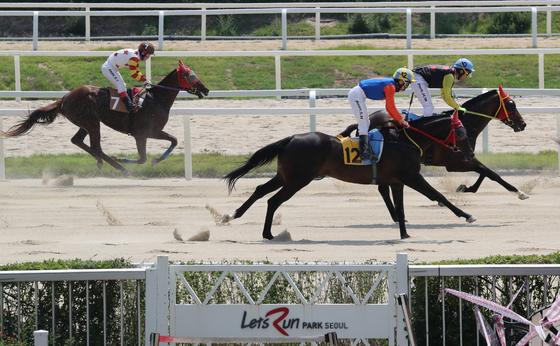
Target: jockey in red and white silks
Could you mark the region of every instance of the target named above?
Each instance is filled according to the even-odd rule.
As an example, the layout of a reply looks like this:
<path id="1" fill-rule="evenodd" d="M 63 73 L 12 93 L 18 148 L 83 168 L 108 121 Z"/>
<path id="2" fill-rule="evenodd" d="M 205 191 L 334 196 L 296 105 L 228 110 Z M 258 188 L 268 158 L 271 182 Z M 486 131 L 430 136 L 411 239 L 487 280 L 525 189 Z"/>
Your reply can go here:
<path id="1" fill-rule="evenodd" d="M 119 71 L 119 69 L 124 68 L 128 69 L 132 78 L 141 82 L 146 82 L 146 77 L 139 69 L 139 62 L 149 59 L 154 53 L 154 47 L 149 43 L 141 43 L 137 50 L 131 49 L 122 49 L 115 52 L 110 55 L 102 66 L 101 70 L 103 74 L 116 88 L 121 98 L 125 103 L 129 112 L 132 111 L 132 103 L 126 92 L 126 85 L 122 76 Z"/>

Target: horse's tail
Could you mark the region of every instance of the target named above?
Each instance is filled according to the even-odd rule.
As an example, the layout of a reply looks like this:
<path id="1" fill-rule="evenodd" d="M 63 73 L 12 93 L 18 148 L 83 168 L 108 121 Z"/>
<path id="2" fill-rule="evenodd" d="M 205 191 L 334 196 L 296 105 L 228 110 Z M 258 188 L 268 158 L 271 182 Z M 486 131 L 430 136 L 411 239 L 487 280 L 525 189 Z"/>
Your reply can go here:
<path id="1" fill-rule="evenodd" d="M 253 169 L 269 163 L 281 153 L 289 142 L 292 140 L 293 136 L 290 136 L 268 145 L 258 150 L 248 159 L 244 165 L 227 174 L 224 178 L 227 183 L 229 192 L 231 192 L 233 189 L 237 180 L 249 172 Z"/>
<path id="2" fill-rule="evenodd" d="M 27 133 L 37 124 L 51 124 L 55 119 L 58 115 L 60 111 L 60 107 L 62 100 L 62 98 L 48 105 L 35 110 L 24 119 L 8 129 L 6 132 L 0 132 L 1 135 L 8 137 L 14 137 L 22 135 Z"/>
<path id="3" fill-rule="evenodd" d="M 346 137 L 350 136 L 351 132 L 357 129 L 357 124 L 353 124 L 349 126 L 343 131 L 338 135 L 345 137 Z"/>

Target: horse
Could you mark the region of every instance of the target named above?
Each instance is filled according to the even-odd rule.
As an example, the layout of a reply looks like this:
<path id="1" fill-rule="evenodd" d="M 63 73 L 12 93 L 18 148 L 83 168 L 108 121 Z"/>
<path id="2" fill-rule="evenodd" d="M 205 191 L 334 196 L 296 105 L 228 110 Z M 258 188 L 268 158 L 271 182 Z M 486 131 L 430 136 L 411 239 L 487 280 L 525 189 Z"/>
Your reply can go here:
<path id="1" fill-rule="evenodd" d="M 255 152 L 243 165 L 227 174 L 225 178 L 230 194 L 237 180 L 252 170 L 277 158 L 277 168 L 276 175 L 265 183 L 257 187 L 250 197 L 232 214 L 224 215 L 222 221 L 227 222 L 242 216 L 255 201 L 276 190 L 281 189 L 269 199 L 262 235 L 264 239 L 273 239 L 271 228 L 274 213 L 282 203 L 286 201 L 316 178 L 328 176 L 347 182 L 362 184 L 372 184 L 373 172 L 372 165 L 346 165 L 344 162 L 342 144 L 338 138 L 319 132 L 312 132 L 290 136 L 263 147 Z M 395 186 L 394 194 L 401 240 L 409 237 L 405 227 L 402 184 L 404 184 L 421 193 L 431 200 L 440 202 L 446 206 L 458 217 L 463 217 L 471 224 L 475 219 L 454 205 L 428 183 L 420 173 L 420 157 L 418 149 L 405 140 L 392 129 L 381 129 L 384 136 L 383 152 L 377 166 L 376 183 L 386 185 Z M 428 124 L 423 128 L 435 134 L 443 135 L 449 132 L 450 127 L 448 119 L 435 119 Z"/>
<path id="2" fill-rule="evenodd" d="M 148 138 L 166 140 L 171 143 L 168 149 L 159 157 L 152 160 L 152 166 L 167 158 L 177 144 L 177 139 L 163 130 L 169 118 L 169 111 L 179 92 L 183 90 L 202 98 L 208 95 L 209 91 L 191 68 L 179 60 L 178 67 L 174 69 L 158 83 L 150 86 L 143 108 L 136 112 L 130 114 L 122 113 L 112 110 L 109 106 L 111 97 L 110 88 L 87 85 L 80 86 L 72 90 L 61 98 L 50 104 L 34 111 L 7 131 L 0 134 L 6 137 L 15 137 L 23 135 L 31 131 L 36 124 L 51 124 L 58 115 L 62 115 L 79 128 L 76 134 L 71 138 L 71 142 L 93 156 L 97 160 L 97 164 L 100 169 L 105 161 L 126 175 L 128 171 L 118 162 L 142 164 L 147 161 L 146 146 Z M 139 157 L 136 161 L 123 158 L 110 157 L 101 150 L 100 122 L 117 131 L 125 134 L 130 133 L 135 139 Z M 90 146 L 84 143 L 84 139 L 88 134 L 90 139 Z"/>
<path id="3" fill-rule="evenodd" d="M 491 120 L 498 120 L 517 132 L 524 131 L 526 123 L 517 109 L 515 102 L 503 89 L 501 84 L 497 90 L 491 90 L 466 101 L 462 106 L 468 110 L 463 114 L 459 114 L 459 118 L 467 131 L 469 143 L 473 149 L 476 145 L 476 139 Z M 430 154 L 421 156 L 422 164 L 436 166 L 444 166 L 448 172 L 466 172 L 473 171 L 479 173 L 479 177 L 475 183 L 469 187 L 461 185 L 457 188 L 457 192 L 465 192 L 476 193 L 485 177 L 497 182 L 509 191 L 517 194 L 519 199 L 523 200 L 529 198 L 529 196 L 504 180 L 495 172 L 475 158 L 465 161 L 463 155 L 446 147 L 433 142 L 424 142 L 420 147 L 421 152 Z M 370 115 L 370 130 L 377 127 L 389 126 L 390 117 L 384 110 L 375 112 Z M 394 222 L 398 221 L 395 209 L 389 195 L 389 186 L 380 184 L 378 189 L 384 200 Z M 347 136 L 358 127 L 354 124 L 347 127 L 340 135 Z M 421 136 L 411 131 L 407 132 L 413 139 Z M 441 114 L 449 117 L 452 111 L 448 111 Z M 418 121 L 412 121 L 410 126 L 417 126 Z"/>

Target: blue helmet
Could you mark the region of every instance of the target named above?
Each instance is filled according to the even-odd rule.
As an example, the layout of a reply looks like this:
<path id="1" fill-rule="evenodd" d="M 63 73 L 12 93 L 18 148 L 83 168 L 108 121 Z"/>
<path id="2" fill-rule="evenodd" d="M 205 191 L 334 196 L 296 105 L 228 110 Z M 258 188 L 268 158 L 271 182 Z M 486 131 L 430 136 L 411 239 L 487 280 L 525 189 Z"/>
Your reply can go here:
<path id="1" fill-rule="evenodd" d="M 475 71 L 474 69 L 474 65 L 469 59 L 465 58 L 459 58 L 453 65 L 453 67 L 459 70 L 463 70 L 469 74 L 471 74 Z"/>

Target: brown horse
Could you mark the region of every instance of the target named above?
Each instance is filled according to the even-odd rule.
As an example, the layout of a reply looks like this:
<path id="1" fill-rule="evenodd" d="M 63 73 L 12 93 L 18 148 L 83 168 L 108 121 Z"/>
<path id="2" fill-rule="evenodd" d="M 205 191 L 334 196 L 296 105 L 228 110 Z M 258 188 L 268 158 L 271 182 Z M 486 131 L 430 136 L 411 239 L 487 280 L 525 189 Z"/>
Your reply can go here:
<path id="1" fill-rule="evenodd" d="M 492 90 L 467 101 L 462 106 L 468 110 L 459 117 L 467 132 L 470 146 L 474 149 L 478 136 L 491 120 L 498 120 L 511 128 L 516 132 L 524 131 L 526 125 L 514 102 L 500 85 L 498 90 Z M 475 183 L 469 187 L 461 185 L 457 188 L 457 192 L 467 192 L 476 193 L 485 177 L 489 178 L 499 183 L 509 191 L 517 194 L 520 200 L 528 198 L 526 194 L 504 180 L 495 172 L 475 158 L 466 162 L 462 154 L 433 142 L 423 142 L 421 160 L 424 165 L 443 166 L 450 172 L 464 172 L 473 171 L 479 173 L 479 177 Z M 370 129 L 387 126 L 391 118 L 383 111 L 379 111 L 370 115 Z M 389 195 L 389 186 L 380 184 L 378 189 L 385 202 L 393 220 L 398 221 L 395 209 Z M 340 135 L 347 136 L 358 127 L 354 124 L 348 127 Z M 411 122 L 411 126 L 419 126 L 426 118 Z M 416 139 L 422 136 L 408 130 L 411 139 Z M 450 111 L 444 113 L 449 119 Z"/>
<path id="2" fill-rule="evenodd" d="M 143 164 L 146 160 L 146 144 L 148 138 L 170 141 L 171 145 L 160 157 L 152 161 L 153 165 L 165 159 L 171 152 L 177 144 L 177 139 L 163 130 L 169 118 L 169 111 L 179 92 L 183 90 L 202 98 L 210 92 L 191 69 L 180 60 L 178 66 L 156 85 L 152 85 L 147 95 L 143 108 L 137 112 L 129 114 L 114 111 L 109 108 L 110 98 L 110 89 L 86 85 L 81 86 L 71 91 L 58 100 L 34 111 L 7 131 L 1 134 L 8 137 L 20 136 L 27 133 L 37 124 L 51 124 L 60 113 L 79 128 L 78 132 L 72 137 L 71 142 L 87 152 L 97 160 L 97 164 L 100 169 L 104 161 L 127 175 L 127 170 L 118 162 Z M 124 133 L 130 133 L 135 139 L 139 156 L 139 160 L 120 159 L 106 155 L 101 148 L 100 122 L 115 130 Z M 90 146 L 84 143 L 84 139 L 88 134 L 90 138 Z"/>
<path id="3" fill-rule="evenodd" d="M 234 213 L 223 217 L 224 222 L 241 217 L 256 200 L 276 190 L 281 189 L 268 200 L 268 206 L 262 236 L 266 239 L 272 239 L 271 227 L 274 213 L 281 204 L 289 199 L 298 191 L 318 177 L 329 176 L 343 181 L 361 184 L 372 184 L 373 171 L 371 165 L 357 166 L 344 164 L 342 145 L 337 138 L 318 132 L 290 136 L 268 145 L 255 152 L 244 165 L 225 176 L 230 193 L 238 179 L 253 169 L 269 162 L 277 157 L 277 171 L 275 176 L 263 185 L 258 186 L 253 194 Z M 476 221 L 473 217 L 455 206 L 425 180 L 420 173 L 420 156 L 418 150 L 399 134 L 394 134 L 395 130 L 383 129 L 384 139 L 383 152 L 378 165 L 376 181 L 380 184 L 395 186 L 394 193 L 401 238 L 408 238 L 404 217 L 403 194 L 403 184 L 421 193 L 431 200 L 443 203 L 458 217 L 463 217 L 469 222 Z M 423 125 L 422 129 L 436 135 L 442 135 L 449 132 L 450 126 L 448 119 L 434 118 L 431 122 Z M 423 143 L 426 139 L 418 140 Z"/>

